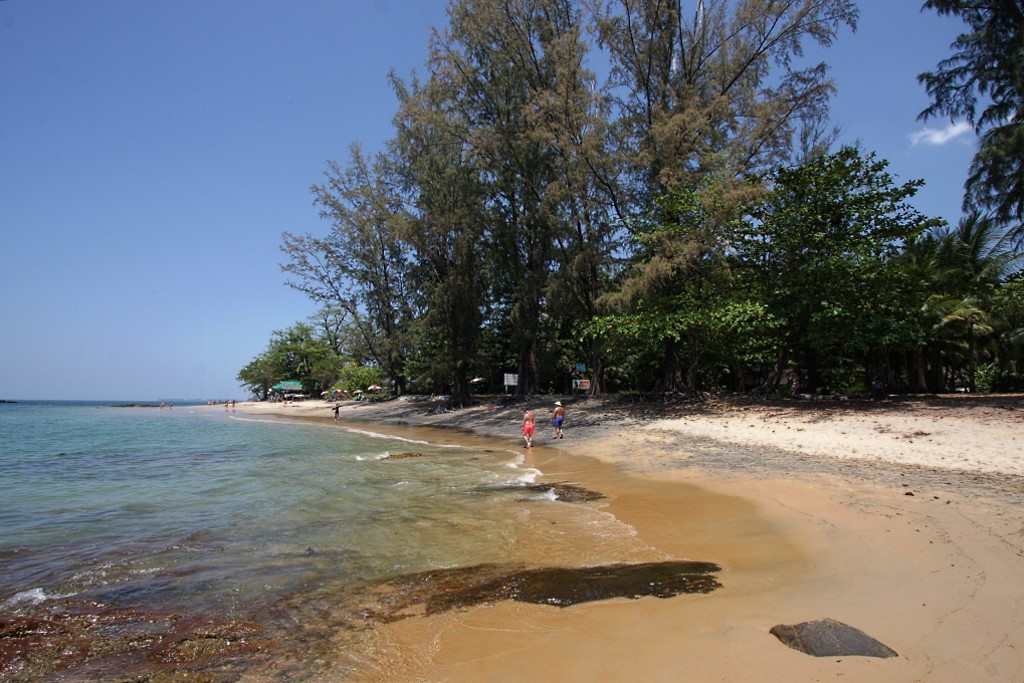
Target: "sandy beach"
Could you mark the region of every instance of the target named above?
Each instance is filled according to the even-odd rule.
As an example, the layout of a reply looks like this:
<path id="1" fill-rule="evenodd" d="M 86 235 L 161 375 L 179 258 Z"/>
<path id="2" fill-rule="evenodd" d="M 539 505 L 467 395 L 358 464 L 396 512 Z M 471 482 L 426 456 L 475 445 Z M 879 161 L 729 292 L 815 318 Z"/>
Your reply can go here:
<path id="1" fill-rule="evenodd" d="M 628 562 L 659 559 L 698 560 L 720 564 L 722 588 L 705 595 L 599 601 L 563 608 L 504 601 L 399 621 L 381 627 L 376 634 L 391 656 L 366 669 L 366 680 L 704 680 L 1024 681 L 1024 585 L 1024 533 L 1022 451 L 1018 441 L 1023 413 L 1021 397 L 984 398 L 940 397 L 878 404 L 720 404 L 673 407 L 582 400 L 570 404 L 566 440 L 552 443 L 546 424 L 526 463 L 544 472 L 541 481 L 569 481 L 607 496 L 593 505 L 634 530 L 636 542 L 629 549 L 579 550 L 579 566 L 626 552 Z M 425 436 L 445 426 L 445 437 L 513 443 L 524 405 L 484 405 L 447 413 L 426 399 L 343 405 L 344 424 L 372 423 L 380 431 Z M 830 617 L 859 628 L 899 653 L 895 658 L 813 657 L 786 647 L 768 632 L 772 626 Z M 242 412 L 331 420 L 329 404 L 308 402 L 295 405 L 239 404 Z M 549 549 L 533 548 L 525 537 L 519 559 L 541 563 Z M 551 400 L 539 399 L 530 405 L 545 415 Z M 532 508 L 535 523 L 548 513 Z"/>
<path id="2" fill-rule="evenodd" d="M 673 406 L 622 403 L 610 400 L 590 399 L 571 401 L 570 425 L 576 439 L 637 437 L 637 430 L 652 435 L 681 437 L 681 444 L 708 439 L 723 444 L 761 448 L 829 459 L 852 459 L 976 472 L 1024 475 L 1024 395 L 978 396 L 949 395 L 881 402 L 797 401 L 759 402 L 719 401 Z M 341 404 L 340 417 L 346 420 L 365 420 L 407 425 L 453 427 L 491 436 L 517 438 L 522 411 L 527 407 L 537 411 L 541 421 L 538 444 L 551 436 L 543 417 L 551 412 L 551 398 L 506 407 L 492 401 L 458 411 L 443 412 L 440 404 L 423 398 L 375 403 L 350 402 Z M 298 416 L 330 416 L 332 403 L 308 401 L 285 406 L 279 403 L 243 403 L 239 408 L 248 412 Z"/>

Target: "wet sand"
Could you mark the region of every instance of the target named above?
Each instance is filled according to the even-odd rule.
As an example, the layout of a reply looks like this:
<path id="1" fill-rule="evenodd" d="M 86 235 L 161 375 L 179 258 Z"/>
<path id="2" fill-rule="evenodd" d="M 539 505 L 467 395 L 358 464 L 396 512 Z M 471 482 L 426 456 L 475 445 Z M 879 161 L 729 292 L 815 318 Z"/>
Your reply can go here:
<path id="1" fill-rule="evenodd" d="M 636 529 L 639 540 L 672 557 L 708 560 L 720 564 L 723 588 L 708 595 L 685 595 L 669 599 L 613 600 L 561 609 L 508 602 L 394 624 L 383 629 L 405 659 L 366 678 L 400 680 L 678 680 L 681 675 L 696 680 L 820 680 L 842 676 L 847 680 L 912 681 L 1019 680 L 1024 670 L 1019 648 L 1024 637 L 1024 618 L 1019 609 L 1024 593 L 1019 581 L 1024 566 L 1011 510 L 942 497 L 846 483 L 829 477 L 812 481 L 732 478 L 725 483 L 697 473 L 662 474 L 651 478 L 625 477 L 614 468 L 577 455 L 537 452 L 534 460 L 541 469 L 563 478 L 567 476 L 609 495 L 608 511 Z M 818 659 L 787 649 L 767 633 L 773 625 L 827 617 L 854 625 L 894 648 L 901 656 L 887 661 L 850 657 Z"/>
<path id="2" fill-rule="evenodd" d="M 719 564 L 722 588 L 707 594 L 605 600 L 563 608 L 506 601 L 401 620 L 375 629 L 374 657 L 364 663 L 363 680 L 733 680 L 1011 681 L 1024 679 L 1024 517 L 1016 504 L 1020 482 L 1006 474 L 1000 487 L 968 473 L 854 460 L 832 469 L 806 453 L 800 458 L 768 449 L 760 467 L 755 453 L 722 445 L 693 448 L 684 440 L 638 431 L 613 442 L 595 438 L 533 449 L 528 462 L 545 472 L 541 481 L 567 481 L 605 495 L 605 500 L 585 503 L 524 503 L 523 531 L 514 559 L 535 566 L 584 566 L 612 561 L 699 560 Z M 786 648 L 767 632 L 772 626 L 827 617 L 854 625 L 896 650 L 900 656 L 883 660 L 858 657 L 815 658 Z M 594 547 L 593 539 L 568 539 L 558 548 L 534 540 L 529 532 L 533 524 L 563 523 L 565 510 L 575 505 L 596 507 L 633 530 L 632 540 Z M 424 428 L 377 427 L 378 431 L 425 434 Z"/>

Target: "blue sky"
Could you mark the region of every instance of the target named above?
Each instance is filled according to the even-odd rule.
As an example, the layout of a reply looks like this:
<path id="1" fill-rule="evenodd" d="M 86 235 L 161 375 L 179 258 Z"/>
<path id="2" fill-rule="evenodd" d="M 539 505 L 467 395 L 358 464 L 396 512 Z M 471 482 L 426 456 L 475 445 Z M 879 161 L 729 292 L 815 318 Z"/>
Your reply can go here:
<path id="1" fill-rule="evenodd" d="M 282 231 L 324 231 L 308 192 L 330 158 L 342 158 L 353 141 L 375 150 L 388 136 L 396 103 L 385 78 L 389 68 L 405 74 L 423 64 L 430 27 L 444 24 L 444 0 L 354 2 L 309 0 L 298 3 L 216 0 L 142 3 L 129 0 L 0 0 L 0 257 L 4 266 L 0 304 L 0 398 L 79 398 L 242 397 L 234 379 L 237 369 L 265 346 L 269 334 L 313 313 L 313 305 L 283 285 L 278 248 Z M 826 52 L 811 52 L 829 61 L 839 88 L 833 112 L 844 142 L 857 142 L 887 158 L 900 178 L 924 177 L 929 183 L 916 202 L 922 211 L 954 221 L 958 218 L 962 184 L 974 147 L 973 134 L 938 120 L 925 127 L 914 119 L 928 101 L 914 77 L 944 56 L 960 25 L 953 20 L 919 12 L 917 0 L 862 0 L 860 29 Z"/>

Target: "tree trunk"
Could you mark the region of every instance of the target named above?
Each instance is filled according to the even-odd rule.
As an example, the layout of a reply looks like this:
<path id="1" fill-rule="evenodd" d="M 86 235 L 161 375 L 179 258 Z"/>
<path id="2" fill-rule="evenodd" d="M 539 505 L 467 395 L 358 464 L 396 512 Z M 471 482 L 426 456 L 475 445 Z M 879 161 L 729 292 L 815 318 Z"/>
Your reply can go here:
<path id="1" fill-rule="evenodd" d="M 597 396 L 606 392 L 606 385 L 605 370 L 602 356 L 599 352 L 594 351 L 591 356 L 591 373 L 592 377 L 589 396 Z"/>
<path id="2" fill-rule="evenodd" d="M 926 369 L 925 349 L 922 347 L 916 347 L 911 352 L 912 374 L 912 391 L 916 393 L 926 392 L 928 388 Z"/>
<path id="3" fill-rule="evenodd" d="M 464 367 L 458 367 L 464 364 L 459 363 L 455 371 L 453 379 L 452 392 L 450 398 L 450 406 L 454 408 L 456 407 L 461 408 L 467 404 L 469 396 L 469 384 L 467 375 Z"/>
<path id="4" fill-rule="evenodd" d="M 818 367 L 818 360 L 816 351 L 810 348 L 804 355 L 806 374 L 805 392 L 811 394 L 816 394 L 820 386 L 820 377 Z"/>
<path id="5" fill-rule="evenodd" d="M 930 348 L 926 349 L 928 367 L 927 372 L 927 387 L 929 392 L 934 393 L 942 393 L 944 388 L 941 358 L 937 350 Z"/>
<path id="6" fill-rule="evenodd" d="M 779 348 L 775 366 L 765 385 L 766 391 L 769 393 L 776 391 L 780 385 L 782 377 L 789 359 L 788 345 L 784 345 Z"/>
<path id="7" fill-rule="evenodd" d="M 665 339 L 664 346 L 661 372 L 661 376 L 658 382 L 660 391 L 667 392 L 671 391 L 677 387 L 676 370 L 676 343 L 671 339 Z"/>
<path id="8" fill-rule="evenodd" d="M 972 394 L 976 392 L 976 376 L 977 364 L 976 345 L 974 331 L 974 324 L 970 323 L 968 328 L 969 354 L 968 380 L 969 390 Z"/>
<path id="9" fill-rule="evenodd" d="M 696 395 L 699 389 L 698 384 L 698 373 L 700 365 L 699 360 L 696 359 L 688 365 L 686 376 L 686 385 L 687 391 L 691 394 Z"/>
<path id="10" fill-rule="evenodd" d="M 521 349 L 518 364 L 518 383 L 516 391 L 517 395 L 522 396 L 526 396 L 535 393 L 537 385 L 535 341 L 531 338 L 528 343 Z"/>

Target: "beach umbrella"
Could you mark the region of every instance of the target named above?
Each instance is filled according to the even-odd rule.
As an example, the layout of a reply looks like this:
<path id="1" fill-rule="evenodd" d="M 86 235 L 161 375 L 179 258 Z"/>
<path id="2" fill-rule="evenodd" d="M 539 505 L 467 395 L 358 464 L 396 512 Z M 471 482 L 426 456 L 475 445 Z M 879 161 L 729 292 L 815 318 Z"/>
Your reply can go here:
<path id="1" fill-rule="evenodd" d="M 476 377 L 470 380 L 470 384 L 477 384 L 482 383 L 486 381 L 485 378 L 480 377 Z"/>
<path id="2" fill-rule="evenodd" d="M 382 386 L 375 384 L 368 387 L 367 388 L 368 391 L 374 392 L 382 390 Z"/>

